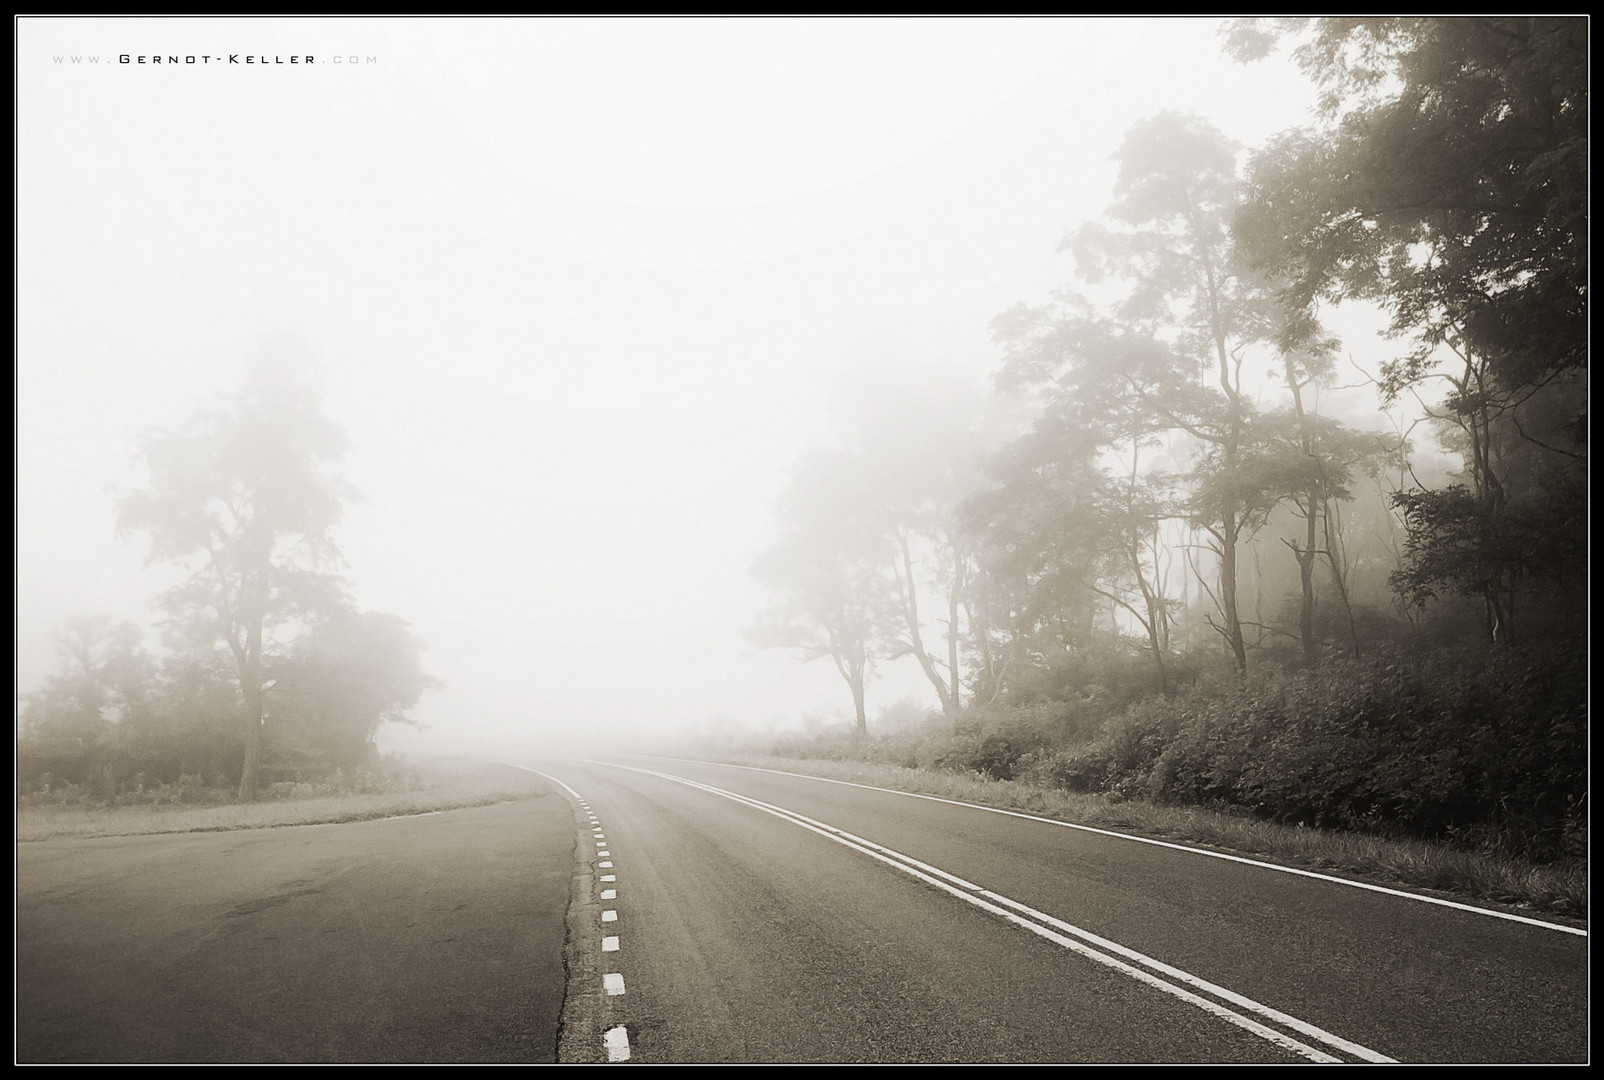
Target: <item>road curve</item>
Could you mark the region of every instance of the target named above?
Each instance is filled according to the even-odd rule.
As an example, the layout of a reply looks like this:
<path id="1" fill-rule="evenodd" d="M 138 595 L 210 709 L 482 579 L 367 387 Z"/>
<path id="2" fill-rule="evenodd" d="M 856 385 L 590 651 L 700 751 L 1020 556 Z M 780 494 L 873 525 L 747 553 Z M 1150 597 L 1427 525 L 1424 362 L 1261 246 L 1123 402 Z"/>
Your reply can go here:
<path id="1" fill-rule="evenodd" d="M 972 1062 L 1585 1061 L 1586 1055 L 1586 937 L 1186 851 L 890 792 L 759 770 L 635 756 L 538 764 L 573 801 L 581 844 L 568 942 L 570 982 L 559 1055 L 562 1060 Z"/>

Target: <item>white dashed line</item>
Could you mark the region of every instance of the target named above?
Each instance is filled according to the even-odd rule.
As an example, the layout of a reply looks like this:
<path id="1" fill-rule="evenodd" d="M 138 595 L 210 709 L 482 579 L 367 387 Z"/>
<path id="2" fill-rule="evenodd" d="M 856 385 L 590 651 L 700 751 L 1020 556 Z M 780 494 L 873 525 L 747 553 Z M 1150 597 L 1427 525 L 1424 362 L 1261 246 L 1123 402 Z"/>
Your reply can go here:
<path id="1" fill-rule="evenodd" d="M 549 774 L 521 766 L 514 767 L 539 775 L 557 785 L 570 795 L 587 815 L 600 857 L 608 857 L 604 830 L 600 827 L 599 820 L 588 803 L 571 787 Z M 603 1039 L 608 1062 L 629 1061 L 631 1054 L 627 1029 L 622 1024 L 603 1031 Z M 608 973 L 603 975 L 603 989 L 608 996 L 620 996 L 626 992 L 622 973 Z M 605 953 L 619 952 L 621 940 L 616 936 L 606 936 L 602 938 L 601 951 Z M 617 911 L 608 909 L 602 912 L 603 922 L 617 922 Z M 601 894 L 603 901 L 616 899 L 616 889 L 604 889 Z M 617 878 L 612 874 L 604 874 L 599 877 L 602 882 L 614 882 Z M 612 869 L 612 864 L 609 860 L 597 863 L 599 868 Z"/>
<path id="2" fill-rule="evenodd" d="M 630 1052 L 627 1030 L 622 1026 L 618 1026 L 605 1031 L 604 1040 L 609 1062 L 629 1060 Z"/>
<path id="3" fill-rule="evenodd" d="M 606 850 L 599 850 L 597 853 L 598 857 L 610 857 L 610 851 Z"/>

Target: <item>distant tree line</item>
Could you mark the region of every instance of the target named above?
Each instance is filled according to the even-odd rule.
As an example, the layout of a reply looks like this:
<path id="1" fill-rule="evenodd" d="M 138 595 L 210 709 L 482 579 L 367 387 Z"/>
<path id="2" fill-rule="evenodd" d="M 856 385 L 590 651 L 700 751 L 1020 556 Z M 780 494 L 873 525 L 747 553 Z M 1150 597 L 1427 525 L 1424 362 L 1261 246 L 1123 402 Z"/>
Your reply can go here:
<path id="1" fill-rule="evenodd" d="M 915 437 L 871 430 L 802 466 L 782 502 L 785 533 L 756 568 L 777 599 L 751 632 L 755 642 L 832 660 L 851 691 L 858 732 L 866 731 L 865 689 L 877 664 L 914 656 L 955 729 L 980 711 L 1107 696 L 1176 698 L 1212 667 L 1236 679 L 1475 648 L 1500 655 L 1498 671 L 1519 670 L 1521 655 L 1585 650 L 1587 577 L 1587 22 L 1577 18 L 1238 19 L 1225 35 L 1228 52 L 1246 63 L 1286 44 L 1322 92 L 1320 121 L 1243 155 L 1203 118 L 1168 112 L 1137 123 L 1121 144 L 1113 199 L 1104 214 L 1064 237 L 1078 277 L 1044 304 L 1015 306 L 992 323 L 1001 358 L 993 380 L 1020 420 L 998 428 L 979 409 L 914 419 Z M 1566 776 L 1558 805 L 1585 792 L 1585 707 L 1580 733 L 1517 739 L 1520 754 Z M 1389 319 L 1387 342 L 1343 343 L 1322 322 L 1336 304 L 1375 304 Z M 1417 754 L 1452 736 L 1454 710 L 1413 710 L 1431 729 L 1387 737 Z M 1368 420 L 1322 412 L 1322 397 L 1358 383 L 1375 392 Z M 1586 696 L 1580 666 L 1567 662 L 1569 697 Z"/>
<path id="2" fill-rule="evenodd" d="M 316 781 L 372 765 L 381 724 L 399 720 L 435 682 L 421 667 L 421 644 L 400 617 L 358 609 L 349 597 L 332 531 L 352 493 L 333 469 L 346 448 L 343 436 L 297 371 L 297 355 L 279 350 L 258 357 L 239 391 L 221 407 L 200 413 L 186 429 L 150 434 L 142 444 L 149 484 L 119 501 L 119 528 L 149 539 L 151 561 L 179 566 L 186 576 L 156 601 L 164 614 L 162 655 L 149 652 L 138 625 L 101 616 L 75 616 L 54 636 L 61 668 L 22 699 L 18 741 L 18 778 L 23 794 L 64 791 L 102 802 L 154 793 L 189 799 L 226 786 L 242 801 L 256 799 L 267 783 Z"/>

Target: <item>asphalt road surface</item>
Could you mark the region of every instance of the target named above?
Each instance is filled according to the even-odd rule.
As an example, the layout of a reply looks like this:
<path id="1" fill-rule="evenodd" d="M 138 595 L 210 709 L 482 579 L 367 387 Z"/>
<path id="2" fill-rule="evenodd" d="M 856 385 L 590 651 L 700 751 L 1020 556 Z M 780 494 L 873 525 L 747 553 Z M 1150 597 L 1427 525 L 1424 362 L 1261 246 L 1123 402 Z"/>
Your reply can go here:
<path id="1" fill-rule="evenodd" d="M 1586 1060 L 1586 939 L 1575 925 L 1513 920 L 1189 851 L 934 800 L 770 772 L 665 759 L 621 758 L 614 763 L 558 762 L 540 766 L 581 807 L 581 900 L 570 913 L 570 985 L 559 1052 L 563 1060 L 819 1062 L 1293 1062 L 1297 1061 L 1558 1062 Z"/>
<path id="2" fill-rule="evenodd" d="M 1300 1061 L 1575 1062 L 1587 1060 L 1587 939 L 1579 924 L 1505 917 L 1177 847 L 843 783 L 668 758 L 529 762 L 551 785 L 535 799 L 423 816 L 339 825 L 19 844 L 17 860 L 17 1059 L 21 1062 L 846 1062 L 1296 1062 Z"/>
<path id="3" fill-rule="evenodd" d="M 556 790 L 539 798 L 408 818 L 244 831 L 32 842 L 17 846 L 17 1061 L 22 1062 L 534 1062 L 553 1060 L 564 985 L 562 944 L 574 863 L 575 835 L 571 806 Z"/>

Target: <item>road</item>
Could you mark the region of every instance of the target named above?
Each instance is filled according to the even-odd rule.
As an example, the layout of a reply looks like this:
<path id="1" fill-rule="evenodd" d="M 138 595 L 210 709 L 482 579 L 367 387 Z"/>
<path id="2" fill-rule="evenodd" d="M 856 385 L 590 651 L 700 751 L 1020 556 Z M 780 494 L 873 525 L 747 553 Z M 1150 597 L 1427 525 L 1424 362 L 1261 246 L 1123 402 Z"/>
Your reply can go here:
<path id="1" fill-rule="evenodd" d="M 581 829 L 580 902 L 570 912 L 568 989 L 561 1060 L 821 1062 L 1287 1062 L 1305 1060 L 1440 1062 L 1586 1061 L 1587 939 L 1574 928 L 1512 920 L 1218 857 L 902 794 L 769 772 L 667 759 L 541 763 L 577 807 Z"/>
<path id="2" fill-rule="evenodd" d="M 22 1062 L 1264 1062 L 1395 1060 L 1407 1062 L 1577 1062 L 1587 1060 L 1587 939 L 1577 926 L 1507 918 L 1210 854 L 925 798 L 786 774 L 662 758 L 526 762 L 550 787 L 523 801 L 392 820 L 216 833 L 33 842 L 17 845 L 17 1061 Z"/>

